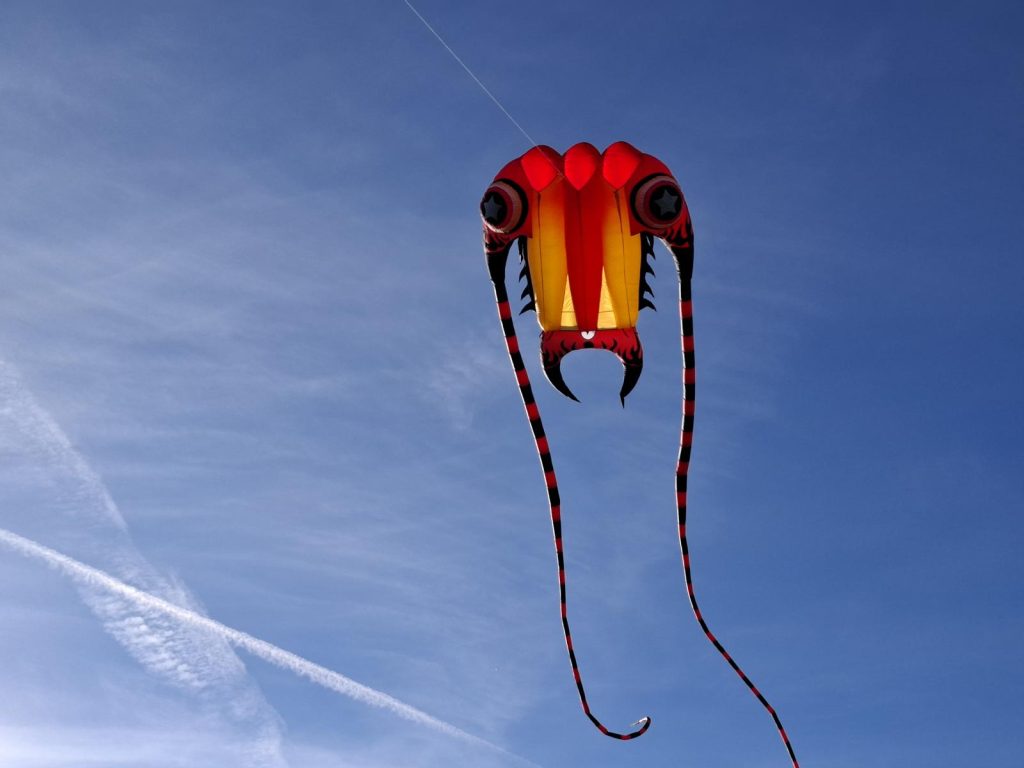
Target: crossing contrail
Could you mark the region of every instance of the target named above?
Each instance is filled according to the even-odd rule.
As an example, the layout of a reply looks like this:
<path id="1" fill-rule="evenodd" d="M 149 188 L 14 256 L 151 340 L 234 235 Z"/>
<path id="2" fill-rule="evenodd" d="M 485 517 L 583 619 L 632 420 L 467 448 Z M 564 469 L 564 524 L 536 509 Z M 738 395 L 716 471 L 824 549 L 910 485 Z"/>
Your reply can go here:
<path id="1" fill-rule="evenodd" d="M 0 485 L 6 505 L 8 490 L 22 507 L 22 495 L 29 487 L 34 495 L 43 492 L 26 516 L 30 525 L 57 528 L 56 535 L 93 555 L 95 565 L 144 591 L 195 611 L 196 603 L 182 582 L 159 572 L 136 548 L 124 519 L 103 480 L 74 445 L 59 424 L 25 386 L 14 366 L 0 357 Z M 226 640 L 212 638 L 158 611 L 147 609 L 114 593 L 77 583 L 77 589 L 83 600 L 117 642 L 151 674 L 214 705 L 220 720 L 239 730 L 237 764 L 257 768 L 289 768 L 282 751 L 282 723 Z"/>
<path id="2" fill-rule="evenodd" d="M 276 646 L 134 587 L 99 570 L 13 532 L 0 528 L 0 543 L 21 554 L 43 562 L 79 583 L 115 594 L 142 608 L 157 611 L 181 623 L 210 633 L 268 662 L 306 678 L 316 684 L 360 702 L 389 711 L 407 720 L 421 724 L 447 735 L 500 752 L 521 762 L 528 762 L 494 744 L 424 712 L 393 697 L 357 682 L 343 675 Z"/>

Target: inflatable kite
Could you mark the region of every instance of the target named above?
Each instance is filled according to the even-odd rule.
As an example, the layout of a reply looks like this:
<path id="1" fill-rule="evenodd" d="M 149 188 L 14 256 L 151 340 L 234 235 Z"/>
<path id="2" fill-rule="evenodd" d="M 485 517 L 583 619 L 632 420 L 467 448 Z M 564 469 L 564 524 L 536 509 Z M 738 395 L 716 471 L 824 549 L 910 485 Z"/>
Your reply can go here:
<path id="1" fill-rule="evenodd" d="M 649 716 L 633 724 L 641 727 L 628 733 L 611 732 L 591 711 L 580 675 L 568 623 L 559 491 L 547 440 L 518 343 L 505 282 L 507 257 L 515 243 L 522 261 L 524 311 L 535 310 L 541 330 L 540 346 L 543 369 L 550 383 L 565 396 L 577 400 L 561 376 L 560 362 L 568 353 L 581 349 L 603 349 L 614 353 L 623 364 L 624 376 L 619 395 L 623 403 L 642 373 L 643 352 L 636 328 L 639 310 L 653 306 L 648 296 L 655 237 L 662 240 L 672 253 L 678 271 L 683 367 L 682 425 L 676 476 L 678 533 L 688 599 L 702 631 L 772 717 L 795 768 L 799 768 L 791 743 L 775 710 L 710 631 L 694 595 L 686 531 L 688 467 L 691 451 L 695 398 L 695 378 L 691 286 L 694 250 L 691 220 L 680 187 L 664 163 L 621 141 L 600 152 L 588 143 L 576 144 L 563 155 L 548 147 L 537 146 L 502 168 L 486 191 L 480 204 L 486 261 L 493 285 L 506 345 L 533 434 L 547 487 L 558 569 L 562 625 L 569 658 L 584 713 L 603 734 L 625 741 L 642 735 L 651 725 Z"/>

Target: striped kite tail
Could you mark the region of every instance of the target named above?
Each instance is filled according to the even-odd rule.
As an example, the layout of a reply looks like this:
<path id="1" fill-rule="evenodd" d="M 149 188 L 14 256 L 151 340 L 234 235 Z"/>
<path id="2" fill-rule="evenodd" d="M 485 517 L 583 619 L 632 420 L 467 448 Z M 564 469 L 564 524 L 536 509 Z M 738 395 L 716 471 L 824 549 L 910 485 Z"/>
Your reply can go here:
<path id="1" fill-rule="evenodd" d="M 683 360 L 683 410 L 679 452 L 676 474 L 676 486 L 679 539 L 688 598 L 694 614 L 704 634 L 771 716 L 788 752 L 793 768 L 800 768 L 787 733 L 776 711 L 711 631 L 703 616 L 694 593 L 686 528 L 687 508 L 687 482 L 692 443 L 695 403 L 695 366 L 692 303 L 689 279 L 680 268 L 680 293 L 681 340 Z"/>
<path id="2" fill-rule="evenodd" d="M 503 253 L 488 252 L 488 263 L 494 287 L 498 310 L 509 358 L 515 373 L 521 396 L 530 424 L 546 482 L 557 562 L 562 626 L 567 650 L 581 705 L 585 714 L 600 732 L 612 738 L 623 740 L 633 739 L 645 733 L 651 724 L 651 719 L 645 716 L 633 725 L 641 725 L 637 730 L 627 733 L 620 733 L 609 730 L 592 712 L 586 696 L 573 645 L 567 613 L 565 569 L 562 536 L 559 492 L 549 446 L 524 362 L 519 347 L 507 293 L 504 283 L 504 266 L 508 251 L 507 247 Z"/>

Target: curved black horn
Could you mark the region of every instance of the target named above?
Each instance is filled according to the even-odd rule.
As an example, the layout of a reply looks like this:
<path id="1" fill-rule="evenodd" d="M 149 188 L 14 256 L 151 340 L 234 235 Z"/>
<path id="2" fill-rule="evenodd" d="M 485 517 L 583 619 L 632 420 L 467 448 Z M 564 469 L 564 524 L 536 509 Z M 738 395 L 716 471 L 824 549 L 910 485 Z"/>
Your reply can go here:
<path id="1" fill-rule="evenodd" d="M 553 387 L 565 396 L 574 401 L 579 402 L 579 400 L 570 389 L 565 382 L 560 370 L 561 356 L 554 358 L 546 358 L 543 362 L 543 370 L 546 377 Z"/>
<path id="2" fill-rule="evenodd" d="M 633 390 L 640 378 L 643 367 L 642 355 L 639 359 L 634 362 L 628 362 L 623 359 L 624 373 L 623 382 L 620 391 L 620 401 L 624 407 L 626 396 Z"/>
<path id="3" fill-rule="evenodd" d="M 626 397 L 636 385 L 641 375 L 643 367 L 643 349 L 638 337 L 634 337 L 634 344 L 627 346 L 612 349 L 621 362 L 624 368 L 624 374 L 622 387 L 620 391 L 620 401 L 624 407 Z"/>

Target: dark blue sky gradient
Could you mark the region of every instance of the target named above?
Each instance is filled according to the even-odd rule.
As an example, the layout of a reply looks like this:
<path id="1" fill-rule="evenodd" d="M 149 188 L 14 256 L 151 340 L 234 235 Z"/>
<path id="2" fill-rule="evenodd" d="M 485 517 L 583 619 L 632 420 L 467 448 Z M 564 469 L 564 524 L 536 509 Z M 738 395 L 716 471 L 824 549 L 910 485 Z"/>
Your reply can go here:
<path id="1" fill-rule="evenodd" d="M 573 355 L 562 367 L 582 406 L 561 399 L 539 376 L 532 314 L 517 323 L 562 484 L 574 639 L 594 710 L 614 729 L 650 713 L 652 731 L 630 745 L 603 740 L 580 714 L 562 642 L 544 488 L 500 334 L 480 248 L 479 197 L 496 171 L 530 145 L 400 1 L 364 3 L 5 3 L 0 14 L 0 354 L 66 432 L 118 501 L 141 553 L 188 584 L 213 616 L 384 690 L 544 766 L 785 766 L 785 753 L 767 717 L 701 635 L 687 608 L 675 537 L 672 480 L 679 415 L 679 350 L 671 259 L 659 249 L 654 312 L 640 318 L 647 367 L 624 412 L 618 405 L 619 366 L 610 355 Z M 415 5 L 535 139 L 561 150 L 586 139 L 601 149 L 621 138 L 664 160 L 680 180 L 694 218 L 698 388 L 690 515 L 696 586 L 709 623 L 779 710 L 805 768 L 1019 768 L 1024 762 L 1019 689 L 1024 685 L 1024 448 L 1024 141 L 1024 5 L 1015 2 L 797 3 L 478 3 L 419 0 Z M 58 576 L 3 552 L 0 568 L 0 587 L 1 656 L 26 662 L 0 673 L 0 686 L 29 704 L 0 706 L 0 737 L 49 768 L 74 763 L 37 745 L 74 736 L 103 765 L 179 765 L 143 750 L 157 735 L 192 749 L 190 765 L 225 765 L 222 723 L 191 696 L 151 678 L 116 645 Z M 242 658 L 286 729 L 277 766 L 512 765 Z M 1 482 L 0 526 L 87 559 L 57 501 L 22 476 Z M 31 467 L 45 462 L 12 433 L 7 450 Z M 57 697 L 47 670 L 63 670 L 66 689 Z M 113 727 L 125 753 L 105 752 Z"/>

